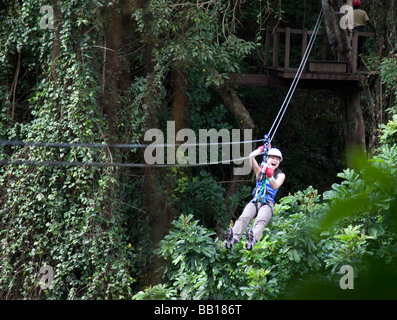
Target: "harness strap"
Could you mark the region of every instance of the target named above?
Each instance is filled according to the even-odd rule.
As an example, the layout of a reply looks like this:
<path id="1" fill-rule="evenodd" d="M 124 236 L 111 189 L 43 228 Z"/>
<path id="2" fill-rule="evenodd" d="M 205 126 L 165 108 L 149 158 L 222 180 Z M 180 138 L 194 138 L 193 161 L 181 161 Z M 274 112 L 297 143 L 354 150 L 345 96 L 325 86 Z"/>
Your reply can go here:
<path id="1" fill-rule="evenodd" d="M 266 181 L 267 180 L 263 179 L 263 173 L 262 173 L 260 178 L 257 182 L 254 191 L 254 196 L 253 200 L 254 202 L 259 201 L 263 203 L 266 198 Z"/>
<path id="2" fill-rule="evenodd" d="M 258 214 L 260 208 L 258 208 L 258 201 L 256 201 L 252 200 L 252 202 L 255 206 L 256 211 L 254 219 L 255 218 L 256 218 Z M 271 200 L 266 200 L 261 207 L 262 209 L 262 206 L 266 206 L 266 205 L 270 207 L 271 208 L 270 204 L 269 206 L 269 201 Z M 272 216 L 272 218 L 274 214 L 273 210 L 271 210 Z"/>

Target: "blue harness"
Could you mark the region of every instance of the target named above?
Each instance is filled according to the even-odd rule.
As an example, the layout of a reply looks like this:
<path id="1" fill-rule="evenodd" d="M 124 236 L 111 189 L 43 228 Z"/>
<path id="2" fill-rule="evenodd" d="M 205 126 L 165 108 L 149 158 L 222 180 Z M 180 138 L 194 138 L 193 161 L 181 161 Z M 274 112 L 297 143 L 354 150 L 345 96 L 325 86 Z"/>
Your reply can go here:
<path id="1" fill-rule="evenodd" d="M 254 202 L 258 202 L 265 203 L 269 200 L 274 203 L 275 203 L 275 197 L 279 188 L 275 189 L 272 188 L 268 179 L 264 179 L 264 174 L 262 173 L 260 178 L 261 179 L 257 180 L 256 185 L 253 191 L 253 193 L 254 197 L 252 201 Z"/>

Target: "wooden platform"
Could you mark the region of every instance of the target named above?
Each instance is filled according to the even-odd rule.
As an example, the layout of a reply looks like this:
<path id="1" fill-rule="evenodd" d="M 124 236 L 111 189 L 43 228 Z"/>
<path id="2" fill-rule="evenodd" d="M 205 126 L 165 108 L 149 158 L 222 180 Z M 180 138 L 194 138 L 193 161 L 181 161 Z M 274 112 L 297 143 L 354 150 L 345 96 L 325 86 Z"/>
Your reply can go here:
<path id="1" fill-rule="evenodd" d="M 299 50 L 303 56 L 307 46 L 308 40 L 308 36 L 312 34 L 311 30 L 304 29 L 276 28 L 267 27 L 265 43 L 264 66 L 257 74 L 229 74 L 229 83 L 233 85 L 250 86 L 275 87 L 288 87 L 292 82 L 298 69 L 296 68 L 291 68 L 291 59 L 290 55 L 291 41 L 291 35 L 294 35 L 294 45 L 296 45 L 296 37 L 300 37 L 301 50 Z M 325 31 L 319 31 L 317 38 L 321 40 L 317 45 L 317 51 L 320 50 L 321 60 L 308 60 L 299 80 L 298 87 L 306 88 L 340 90 L 347 90 L 359 87 L 359 80 L 357 72 L 357 45 L 359 36 L 370 37 L 375 36 L 375 33 L 361 32 L 353 32 L 352 41 L 352 62 L 349 66 L 347 62 L 335 61 L 335 57 L 328 59 L 329 52 L 332 51 L 327 39 L 327 35 Z"/>
<path id="2" fill-rule="evenodd" d="M 331 61 L 326 61 L 321 60 L 319 61 L 307 61 L 306 72 L 313 73 L 311 72 L 325 73 L 329 73 L 333 74 L 335 73 L 344 74 L 348 72 L 348 67 L 347 62 Z"/>
<path id="3" fill-rule="evenodd" d="M 229 84 L 240 86 L 267 87 L 289 87 L 294 79 L 297 69 L 290 69 L 286 71 L 282 68 L 266 68 L 263 74 L 228 74 L 229 80 L 228 79 Z M 358 88 L 359 84 L 357 74 L 348 73 L 326 72 L 327 73 L 317 71 L 313 72 L 304 71 L 302 74 L 298 83 L 298 88 L 328 89 L 335 90 L 343 88 L 347 89 L 350 88 Z"/>

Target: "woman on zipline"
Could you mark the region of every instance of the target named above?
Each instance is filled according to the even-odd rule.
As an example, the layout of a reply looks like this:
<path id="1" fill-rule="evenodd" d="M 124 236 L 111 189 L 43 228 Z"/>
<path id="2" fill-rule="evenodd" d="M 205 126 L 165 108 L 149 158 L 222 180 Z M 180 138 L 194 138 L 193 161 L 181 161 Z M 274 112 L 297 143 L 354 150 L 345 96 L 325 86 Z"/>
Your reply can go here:
<path id="1" fill-rule="evenodd" d="M 227 249 L 231 249 L 234 243 L 238 242 L 252 219 L 255 219 L 253 227 L 248 229 L 246 235 L 247 240 L 246 245 L 246 250 L 252 250 L 253 246 L 260 240 L 265 227 L 272 217 L 274 209 L 275 197 L 278 190 L 285 180 L 285 175 L 279 168 L 280 163 L 283 159 L 282 155 L 279 149 L 275 148 L 271 148 L 268 152 L 268 157 L 266 163 L 263 160 L 260 167 L 255 157 L 263 153 L 264 146 L 262 146 L 252 152 L 249 156 L 251 166 L 256 176 L 256 186 L 253 192 L 254 197 L 245 207 L 242 214 L 235 223 L 234 227 L 227 230 L 225 236 L 225 245 Z"/>

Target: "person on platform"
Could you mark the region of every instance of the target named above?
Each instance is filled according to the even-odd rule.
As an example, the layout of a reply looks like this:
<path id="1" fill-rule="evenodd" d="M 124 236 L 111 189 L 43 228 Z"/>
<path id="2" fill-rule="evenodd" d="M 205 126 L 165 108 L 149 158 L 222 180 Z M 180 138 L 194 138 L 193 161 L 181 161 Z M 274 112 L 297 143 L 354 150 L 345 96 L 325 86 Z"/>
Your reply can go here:
<path id="1" fill-rule="evenodd" d="M 376 30 L 374 26 L 371 22 L 366 12 L 360 8 L 362 4 L 361 0 L 353 0 L 353 22 L 354 30 L 357 31 L 361 32 L 365 32 L 367 24 L 369 26 L 376 32 Z M 358 45 L 357 52 L 360 54 L 364 52 L 364 48 L 366 37 L 358 37 Z"/>

